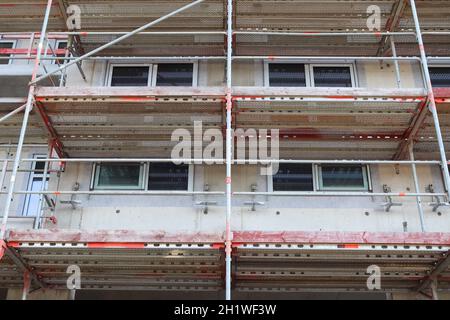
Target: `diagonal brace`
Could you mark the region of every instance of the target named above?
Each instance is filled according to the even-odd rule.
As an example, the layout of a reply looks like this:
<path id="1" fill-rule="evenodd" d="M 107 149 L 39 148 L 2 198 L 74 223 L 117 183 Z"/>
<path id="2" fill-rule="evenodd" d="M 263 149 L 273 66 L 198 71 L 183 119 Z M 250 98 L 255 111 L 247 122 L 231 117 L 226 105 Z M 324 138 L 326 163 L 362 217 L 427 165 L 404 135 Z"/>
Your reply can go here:
<path id="1" fill-rule="evenodd" d="M 4 116 L 0 118 L 0 122 L 2 122 L 19 113 L 24 110 L 25 110 L 26 106 L 26 104 L 23 105 L 15 109 L 9 113 Z"/>
<path id="2" fill-rule="evenodd" d="M 431 272 L 420 284 L 416 289 L 419 293 L 420 292 L 427 289 L 432 285 L 434 281 L 437 281 L 438 277 L 450 267 L 450 251 L 444 255 L 444 256 Z"/>
<path id="3" fill-rule="evenodd" d="M 30 82 L 30 85 L 34 85 L 40 81 L 45 79 L 56 73 L 58 73 L 71 66 L 80 62 L 86 58 L 90 57 L 114 45 L 135 35 L 175 15 L 201 3 L 206 0 L 197 0 L 193 2 L 173 11 L 157 19 L 122 36 L 90 52 L 75 59 L 61 67 L 36 79 Z"/>
<path id="4" fill-rule="evenodd" d="M 0 259 L 1 261 L 3 257 L 7 248 L 6 244 L 4 240 L 0 240 Z"/>
<path id="5" fill-rule="evenodd" d="M 5 242 L 6 241 L 0 240 L 0 244 L 2 248 L 0 251 L 0 260 L 2 255 L 1 250 L 12 260 L 22 273 L 28 273 L 32 282 L 39 286 L 41 288 L 45 288 L 46 286 L 44 282 L 38 277 L 32 268 L 28 266 L 26 262 L 21 258 L 19 254 L 12 249 L 7 246 Z"/>

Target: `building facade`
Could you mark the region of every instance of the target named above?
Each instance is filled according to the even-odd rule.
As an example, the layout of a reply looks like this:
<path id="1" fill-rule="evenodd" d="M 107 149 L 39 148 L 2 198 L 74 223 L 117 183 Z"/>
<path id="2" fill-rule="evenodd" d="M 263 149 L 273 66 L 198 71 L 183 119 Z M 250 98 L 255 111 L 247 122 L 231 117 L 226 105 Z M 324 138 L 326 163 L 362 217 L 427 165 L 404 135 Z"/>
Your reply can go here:
<path id="1" fill-rule="evenodd" d="M 0 289 L 8 299 L 184 298 L 187 291 L 192 298 L 241 299 L 305 299 L 309 298 L 426 299 L 447 298 L 450 287 L 448 273 L 450 243 L 449 174 L 447 165 L 449 133 L 450 77 L 450 1 L 218 1 L 106 1 L 99 3 L 66 0 L 4 1 L 0 7 L 0 158 L 2 162 L 0 208 L 3 217 L 0 259 Z"/>

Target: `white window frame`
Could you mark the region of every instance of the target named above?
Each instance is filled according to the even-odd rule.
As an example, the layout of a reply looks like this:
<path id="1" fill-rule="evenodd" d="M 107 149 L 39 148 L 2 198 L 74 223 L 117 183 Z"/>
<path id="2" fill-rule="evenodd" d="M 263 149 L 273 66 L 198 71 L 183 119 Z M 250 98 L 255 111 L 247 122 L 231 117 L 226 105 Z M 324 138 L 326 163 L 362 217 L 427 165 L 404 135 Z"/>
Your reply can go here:
<path id="1" fill-rule="evenodd" d="M 324 187 L 322 177 L 322 164 L 316 164 L 314 167 L 314 174 L 316 182 L 317 190 L 320 191 L 365 191 L 372 192 L 372 183 L 371 179 L 370 166 L 362 164 L 357 166 L 362 166 L 363 172 L 364 186 L 356 188 L 352 187 Z M 341 164 L 336 164 L 337 167 Z"/>
<path id="2" fill-rule="evenodd" d="M 35 161 L 31 163 L 31 171 L 28 178 L 27 189 L 27 191 L 32 191 L 33 181 L 36 178 L 41 178 L 43 183 L 45 187 L 44 190 L 46 190 L 48 186 L 49 178 L 48 174 L 46 178 L 47 181 L 44 181 L 44 172 L 37 173 L 35 172 L 36 168 L 36 164 L 40 161 Z M 39 195 L 31 194 L 27 194 L 25 197 L 24 205 L 22 209 L 22 216 L 27 217 L 32 217 L 32 215 L 26 215 L 30 209 L 29 207 L 30 205 L 31 197 L 34 196 L 38 196 L 39 198 Z M 35 154 L 34 156 L 33 154 L 33 159 L 45 159 L 47 158 L 45 154 Z M 42 210 L 42 202 L 40 202 L 36 214 Z"/>
<path id="3" fill-rule="evenodd" d="M 12 43 L 12 45 L 11 49 L 16 49 L 17 45 L 17 40 L 8 40 L 2 39 L 1 41 L 0 39 L 0 43 Z M 6 61 L 8 61 L 9 62 L 3 65 L 11 65 L 13 63 L 13 59 L 12 59 L 14 56 L 14 54 L 10 54 L 10 59 Z"/>
<path id="4" fill-rule="evenodd" d="M 199 66 L 198 61 L 176 61 L 176 62 L 168 60 L 162 60 L 155 63 L 135 63 L 117 62 L 109 63 L 107 67 L 107 76 L 105 80 L 105 86 L 111 87 L 112 78 L 113 72 L 114 67 L 149 67 L 149 75 L 147 85 L 149 87 L 153 87 L 153 88 L 157 86 L 157 72 L 158 64 L 163 64 L 167 63 L 174 64 L 193 64 L 193 78 L 192 87 L 198 87 L 199 70 Z"/>
<path id="5" fill-rule="evenodd" d="M 152 162 L 144 162 L 140 163 L 141 167 L 139 180 L 139 184 L 140 184 L 139 188 L 118 186 L 114 187 L 98 187 L 98 172 L 97 167 L 103 163 L 109 163 L 107 162 L 98 162 L 93 164 L 92 169 L 90 187 L 91 190 L 135 190 L 148 191 L 149 177 L 149 168 Z M 195 166 L 191 163 L 188 167 L 188 187 L 187 192 L 194 192 L 194 182 Z M 121 163 L 121 162 L 117 164 L 127 164 L 127 162 Z M 133 164 L 132 162 L 128 164 Z"/>
<path id="6" fill-rule="evenodd" d="M 275 176 L 276 175 L 268 175 L 267 178 L 268 188 L 268 192 L 271 192 L 275 194 L 279 193 L 283 193 L 285 191 L 282 191 L 274 190 L 273 184 L 274 184 L 273 180 Z M 316 177 L 315 170 L 315 166 L 313 163 L 309 163 L 310 167 L 311 165 L 312 174 L 313 190 L 306 192 L 313 192 L 317 191 L 317 185 L 315 175 Z M 292 190 L 288 192 L 297 192 Z M 305 163 L 301 164 L 298 165 L 305 165 Z"/>
<path id="7" fill-rule="evenodd" d="M 284 60 L 277 60 L 276 62 L 265 60 L 264 63 L 264 86 L 266 87 L 270 87 L 270 76 L 269 65 L 272 64 L 303 64 L 305 69 L 305 76 L 306 82 L 305 80 L 306 86 L 304 87 L 311 87 L 311 80 L 310 69 L 308 64 L 300 61 Z"/>
<path id="8" fill-rule="evenodd" d="M 56 40 L 55 43 L 54 47 L 55 53 L 57 52 L 59 44 L 65 42 L 66 44 L 66 48 L 69 42 L 68 40 L 64 40 L 60 39 L 61 40 Z M 53 60 L 52 63 L 53 64 L 57 65 L 57 61 L 55 60 Z M 66 61 L 65 57 L 61 57 L 60 60 Z M 68 58 L 69 57 L 71 56 L 69 52 Z M 64 64 L 67 62 L 62 63 Z M 57 57 L 57 55 L 54 56 Z"/>
<path id="9" fill-rule="evenodd" d="M 361 188 L 323 188 L 322 181 L 321 168 L 322 164 L 315 164 L 311 163 L 313 183 L 313 190 L 309 192 L 325 191 L 324 192 L 330 191 L 328 192 L 335 191 L 366 191 L 371 192 L 373 191 L 372 182 L 371 176 L 370 165 L 360 164 L 356 164 L 363 168 L 364 180 L 367 187 Z M 274 175 L 267 175 L 267 191 L 275 194 L 279 193 L 283 193 L 285 191 L 275 191 L 273 187 L 273 183 Z"/>
<path id="10" fill-rule="evenodd" d="M 358 83 L 359 83 L 356 70 L 356 63 L 346 63 L 342 64 L 338 63 L 329 63 L 325 64 L 317 63 L 306 63 L 300 60 L 294 60 L 296 61 L 288 60 L 284 60 L 280 60 L 275 62 L 274 61 L 264 60 L 264 87 L 270 87 L 270 79 L 269 64 L 284 64 L 282 63 L 289 64 L 303 64 L 305 67 L 306 87 L 315 87 L 314 80 L 314 67 L 349 67 L 351 76 L 352 86 L 353 88 L 358 87 Z"/>
<path id="11" fill-rule="evenodd" d="M 353 88 L 357 87 L 358 81 L 356 73 L 356 68 L 354 63 L 342 64 L 331 64 L 327 63 L 327 64 L 314 63 L 308 65 L 310 69 L 310 75 L 311 77 L 310 82 L 312 87 L 315 87 L 314 71 L 314 67 L 346 67 L 350 68 L 350 72 L 352 85 Z"/>
<path id="12" fill-rule="evenodd" d="M 113 72 L 114 67 L 148 67 L 149 69 L 149 74 L 147 84 L 148 87 L 152 86 L 152 79 L 153 75 L 152 74 L 153 68 L 153 64 L 145 63 L 131 63 L 133 64 L 127 63 L 123 63 L 117 62 L 119 63 L 109 63 L 108 65 L 107 76 L 105 82 L 105 86 L 110 87 L 111 87 Z"/>
<path id="13" fill-rule="evenodd" d="M 99 172 L 98 168 L 103 164 L 138 164 L 134 163 L 120 162 L 121 163 L 113 162 L 109 163 L 106 161 L 104 162 L 98 162 L 93 164 L 92 174 L 91 179 L 91 190 L 145 190 L 145 177 L 147 170 L 147 163 L 145 162 L 140 163 L 139 182 L 139 186 L 105 186 L 103 187 L 98 185 Z"/>
<path id="14" fill-rule="evenodd" d="M 193 79 L 192 83 L 192 87 L 198 87 L 199 67 L 198 61 L 170 61 L 160 60 L 162 61 L 158 61 L 158 63 L 153 64 L 152 81 L 152 87 L 156 87 L 157 85 L 157 81 L 158 65 L 161 64 L 192 64 L 193 66 L 193 73 L 192 77 Z"/>
<path id="15" fill-rule="evenodd" d="M 436 68 L 450 68 L 450 64 L 441 64 L 443 65 L 436 64 L 432 64 L 434 65 L 429 65 L 429 69 Z M 432 85 L 434 86 L 432 87 L 439 88 L 440 88 L 440 87 Z"/>
<path id="16" fill-rule="evenodd" d="M 187 190 L 183 190 L 181 191 L 193 192 L 194 190 L 194 166 L 193 164 L 189 164 L 188 167 L 188 188 Z M 145 174 L 146 180 L 145 189 L 146 191 L 150 190 L 148 188 L 150 178 L 149 175 L 150 165 L 151 167 L 152 162 L 149 162 L 147 166 L 147 171 Z M 157 191 L 159 190 L 154 190 Z"/>

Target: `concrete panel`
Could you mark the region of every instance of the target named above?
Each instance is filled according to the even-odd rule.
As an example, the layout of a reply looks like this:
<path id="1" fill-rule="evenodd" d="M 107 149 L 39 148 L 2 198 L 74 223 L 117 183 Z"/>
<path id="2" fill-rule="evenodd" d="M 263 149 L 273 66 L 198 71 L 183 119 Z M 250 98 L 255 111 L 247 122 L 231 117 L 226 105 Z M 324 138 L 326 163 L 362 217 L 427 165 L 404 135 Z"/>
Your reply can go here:
<path id="1" fill-rule="evenodd" d="M 374 62 L 357 62 L 357 68 L 358 78 L 360 87 L 375 88 L 393 88 L 397 87 L 395 65 L 393 62 L 386 63 Z M 414 62 L 399 62 L 401 86 L 403 88 L 418 88 L 423 86 L 423 84 L 420 69 L 418 63 Z"/>

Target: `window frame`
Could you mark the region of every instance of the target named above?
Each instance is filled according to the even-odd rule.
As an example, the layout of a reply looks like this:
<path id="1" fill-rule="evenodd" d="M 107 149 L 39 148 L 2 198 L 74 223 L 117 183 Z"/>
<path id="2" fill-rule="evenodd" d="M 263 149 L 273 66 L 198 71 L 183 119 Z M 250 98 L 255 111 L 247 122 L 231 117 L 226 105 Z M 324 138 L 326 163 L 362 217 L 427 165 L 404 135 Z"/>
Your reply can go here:
<path id="1" fill-rule="evenodd" d="M 12 40 L 0 39 L 0 43 L 12 43 L 12 45 L 11 50 L 16 49 L 18 40 Z M 9 62 L 2 65 L 10 65 L 14 62 L 13 61 L 14 54 L 10 54 L 9 57 L 11 59 L 7 60 L 6 59 L 4 60 Z"/>
<path id="2" fill-rule="evenodd" d="M 441 65 L 436 64 L 432 65 L 429 65 L 429 70 L 433 68 L 450 68 L 450 64 L 443 64 Z M 448 87 L 441 87 L 434 85 L 431 86 L 434 88 L 450 88 L 450 86 Z M 431 79 L 431 76 L 430 77 Z"/>
<path id="3" fill-rule="evenodd" d="M 307 164 L 311 166 L 312 180 L 313 189 L 309 191 L 296 191 L 290 190 L 288 191 L 287 192 L 313 192 L 317 191 L 317 185 L 315 177 L 315 171 L 314 164 L 312 163 Z M 274 179 L 275 175 L 268 175 L 268 191 L 271 192 L 275 193 L 273 194 L 286 192 L 286 191 L 282 191 L 276 190 L 274 188 Z M 304 163 L 300 164 L 297 165 L 308 165 Z"/>
<path id="4" fill-rule="evenodd" d="M 68 40 L 64 40 L 60 39 L 55 41 L 54 48 L 55 52 L 57 51 L 60 43 L 66 43 L 66 51 L 69 42 Z M 60 63 L 60 65 L 63 65 L 69 62 L 70 61 L 65 58 L 67 57 L 59 57 L 58 61 L 59 60 L 62 60 L 63 63 Z M 58 60 L 54 60 L 53 59 L 52 64 L 58 65 L 57 61 Z M 70 51 L 68 57 L 71 57 Z M 56 54 L 55 57 L 58 57 Z"/>
<path id="5" fill-rule="evenodd" d="M 356 70 L 356 65 L 354 62 L 350 63 L 309 63 L 299 60 L 285 60 L 281 59 L 275 62 L 267 60 L 264 60 L 264 87 L 270 87 L 270 79 L 269 64 L 275 63 L 278 64 L 303 64 L 305 67 L 306 88 L 319 88 L 321 87 L 315 87 L 314 78 L 314 67 L 350 67 L 350 72 L 352 84 L 352 88 L 357 88 L 359 83 Z M 300 88 L 305 88 L 305 87 L 297 87 Z"/>
<path id="6" fill-rule="evenodd" d="M 322 165 L 332 165 L 330 164 L 324 164 L 310 163 L 312 168 L 313 184 L 313 191 L 298 191 L 301 192 L 316 192 L 321 191 L 325 192 L 340 191 L 363 191 L 372 192 L 373 190 L 371 174 L 370 165 L 366 164 L 354 164 L 362 167 L 364 176 L 364 188 L 323 188 L 322 177 L 320 169 Z M 278 191 L 274 190 L 273 184 L 273 180 L 276 175 L 267 175 L 267 191 L 272 193 L 275 195 L 278 193 L 283 193 L 287 191 Z M 298 192 L 290 190 L 286 192 Z"/>
<path id="7" fill-rule="evenodd" d="M 92 169 L 90 186 L 90 190 L 130 190 L 149 191 L 148 186 L 150 177 L 149 176 L 149 168 L 152 162 L 140 162 L 141 168 L 139 176 L 139 188 L 128 187 L 128 188 L 120 186 L 115 187 L 111 188 L 107 187 L 106 188 L 98 187 L 98 177 L 99 171 L 97 170 L 97 166 L 107 162 L 97 162 L 93 164 Z M 193 164 L 188 164 L 188 187 L 187 192 L 193 192 L 194 188 L 194 180 L 195 168 Z M 131 162 L 111 162 L 109 163 L 124 164 L 138 164 Z"/>
<path id="8" fill-rule="evenodd" d="M 309 64 L 311 79 L 310 78 L 311 84 L 311 86 L 317 88 L 321 88 L 315 86 L 314 69 L 314 67 L 347 67 L 350 69 L 350 73 L 352 85 L 351 88 L 355 88 L 357 83 L 357 79 L 355 69 L 356 71 L 355 64 L 353 63 L 338 64 L 334 64 L 326 63 L 328 64 L 312 63 L 314 64 Z"/>
<path id="9" fill-rule="evenodd" d="M 282 59 L 276 62 L 264 60 L 264 87 L 266 87 L 270 88 L 270 70 L 269 65 L 272 64 L 303 64 L 305 69 L 305 87 L 298 87 L 300 88 L 311 87 L 311 81 L 310 68 L 309 68 L 307 63 L 304 63 L 300 61 L 294 61 L 284 60 Z M 296 87 L 291 87 L 294 88 Z"/>
<path id="10" fill-rule="evenodd" d="M 91 184 L 90 189 L 93 190 L 132 190 L 141 191 L 145 190 L 145 175 L 147 172 L 147 163 L 145 162 L 138 163 L 118 162 L 110 162 L 104 161 L 106 162 L 97 162 L 93 164 L 91 179 Z M 129 164 L 129 165 L 138 164 L 140 165 L 139 180 L 139 185 L 134 187 L 132 186 L 106 186 L 104 187 L 98 186 L 98 182 L 100 170 L 99 172 L 98 168 L 103 164 L 120 164 L 124 165 Z"/>
<path id="11" fill-rule="evenodd" d="M 188 167 L 188 186 L 187 190 L 176 190 L 182 192 L 184 191 L 189 192 L 193 192 L 194 188 L 194 166 L 193 164 L 189 164 Z M 148 162 L 147 165 L 148 163 L 147 167 L 148 169 L 145 176 L 146 182 L 145 186 L 145 190 L 148 191 L 150 176 L 149 178 L 150 168 L 151 164 L 155 162 Z M 159 191 L 163 192 L 167 191 L 171 191 L 169 190 L 152 190 L 157 192 Z"/>
<path id="12" fill-rule="evenodd" d="M 322 168 L 325 165 L 333 165 L 331 164 L 316 164 L 314 170 L 317 189 L 319 191 L 365 191 L 372 192 L 372 183 L 371 179 L 370 166 L 366 164 L 358 164 L 362 169 L 363 173 L 364 185 L 365 186 L 356 188 L 354 187 L 323 187 Z M 348 164 L 348 166 L 357 166 L 352 164 Z M 336 166 L 340 166 L 341 164 L 336 164 Z M 347 164 L 342 164 L 343 166 Z"/>
<path id="13" fill-rule="evenodd" d="M 109 63 L 108 65 L 107 76 L 105 86 L 110 87 L 112 87 L 112 82 L 114 67 L 148 67 L 149 69 L 149 75 L 147 81 L 147 87 L 151 87 L 152 81 L 152 76 L 153 64 L 145 63 L 118 63 L 114 62 L 116 63 Z"/>
<path id="14" fill-rule="evenodd" d="M 107 75 L 105 81 L 105 86 L 112 87 L 111 85 L 114 67 L 149 67 L 149 75 L 147 83 L 147 87 L 153 88 L 157 87 L 157 72 L 158 64 L 193 64 L 193 76 L 192 87 L 198 87 L 199 70 L 199 66 L 198 61 L 179 61 L 161 60 L 154 63 L 148 63 L 144 62 L 140 63 L 114 62 L 108 63 L 107 70 Z"/>
<path id="15" fill-rule="evenodd" d="M 47 190 L 50 178 L 48 174 L 44 183 L 44 172 L 36 173 L 36 164 L 40 161 L 35 161 L 31 163 L 31 171 L 28 177 L 27 187 L 27 191 L 32 191 L 33 183 L 35 178 L 40 178 L 45 187 L 44 186 L 44 190 Z M 40 195 L 32 194 L 25 195 L 25 199 L 21 214 L 24 217 L 36 217 L 28 214 L 30 209 L 31 197 L 35 196 L 39 198 L 38 208 L 37 209 L 36 216 L 42 209 L 43 204 L 40 200 Z M 32 158 L 37 160 L 41 159 L 45 159 L 48 157 L 44 154 L 34 154 Z"/>
<path id="16" fill-rule="evenodd" d="M 151 85 L 153 87 L 157 87 L 157 83 L 158 65 L 161 64 L 192 64 L 193 66 L 192 83 L 192 87 L 198 87 L 198 74 L 199 70 L 198 61 L 168 61 L 160 60 L 162 61 L 158 61 L 158 63 L 153 64 L 152 78 Z"/>

